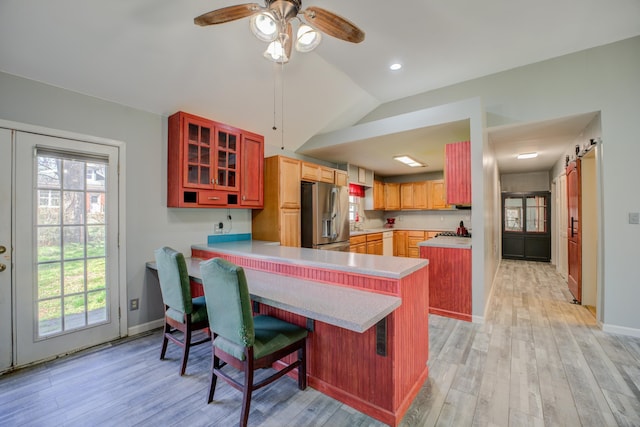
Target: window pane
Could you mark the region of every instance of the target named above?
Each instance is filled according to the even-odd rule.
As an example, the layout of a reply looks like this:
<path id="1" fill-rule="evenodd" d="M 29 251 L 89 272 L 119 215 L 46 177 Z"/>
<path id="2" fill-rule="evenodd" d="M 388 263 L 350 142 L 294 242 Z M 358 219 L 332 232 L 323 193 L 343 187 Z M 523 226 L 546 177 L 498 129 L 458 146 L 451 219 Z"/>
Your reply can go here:
<path id="1" fill-rule="evenodd" d="M 105 198 L 105 193 L 87 193 L 87 213 L 86 222 L 89 224 L 105 224 L 105 215 L 106 207 Z"/>
<path id="2" fill-rule="evenodd" d="M 70 191 L 65 191 L 63 196 L 64 200 L 63 213 L 64 224 L 84 224 L 84 192 Z"/>
<path id="3" fill-rule="evenodd" d="M 86 163 L 87 176 L 86 186 L 87 190 L 102 191 L 106 190 L 106 171 L 107 165 L 103 163 Z"/>
<path id="4" fill-rule="evenodd" d="M 64 294 L 67 295 L 86 291 L 85 290 L 85 263 L 83 259 L 79 261 L 70 261 L 64 263 Z"/>
<path id="5" fill-rule="evenodd" d="M 98 258 L 94 259 L 87 259 L 87 280 L 88 278 L 87 288 L 89 291 L 101 289 L 106 289 L 106 273 L 105 258 Z"/>
<path id="6" fill-rule="evenodd" d="M 38 306 L 38 336 L 44 336 L 62 332 L 62 308 L 61 299 L 53 299 L 49 300 L 39 301 Z"/>
<path id="7" fill-rule="evenodd" d="M 61 295 L 61 263 L 51 263 L 49 264 L 42 264 L 38 265 L 38 299 L 44 299 L 59 296 Z"/>
<path id="8" fill-rule="evenodd" d="M 85 249 L 84 234 L 84 226 L 65 226 L 63 233 L 63 259 L 76 259 L 85 257 L 84 251 Z"/>
<path id="9" fill-rule="evenodd" d="M 37 258 L 38 262 L 42 262 L 60 260 L 61 258 L 61 241 L 60 239 L 61 227 L 38 227 L 37 234 L 38 232 L 38 239 Z"/>
<path id="10" fill-rule="evenodd" d="M 80 328 L 86 325 L 86 319 L 85 294 L 73 295 L 64 299 L 64 329 L 67 330 Z"/>
<path id="11" fill-rule="evenodd" d="M 92 292 L 87 295 L 88 317 L 88 324 L 93 324 L 108 321 L 107 313 L 107 309 L 106 298 L 107 294 L 106 290 L 96 292 Z"/>
<path id="12" fill-rule="evenodd" d="M 56 190 L 38 190 L 38 216 L 37 221 L 38 225 L 55 224 L 60 224 L 60 204 L 61 192 Z"/>
<path id="13" fill-rule="evenodd" d="M 106 237 L 106 226 L 102 225 L 103 226 L 87 226 L 87 257 L 94 257 L 105 256 L 106 252 L 106 245 L 105 241 Z"/>
<path id="14" fill-rule="evenodd" d="M 516 232 L 522 231 L 522 216 L 523 212 L 522 205 L 522 198 L 506 198 L 504 204 L 504 223 L 505 231 Z"/>
<path id="15" fill-rule="evenodd" d="M 86 176 L 85 169 L 85 162 L 65 159 L 63 162 L 63 188 L 66 190 L 85 190 L 85 180 Z"/>
<path id="16" fill-rule="evenodd" d="M 61 160 L 56 158 L 40 156 L 38 158 L 38 187 L 43 188 L 52 188 L 59 189 L 61 186 Z"/>

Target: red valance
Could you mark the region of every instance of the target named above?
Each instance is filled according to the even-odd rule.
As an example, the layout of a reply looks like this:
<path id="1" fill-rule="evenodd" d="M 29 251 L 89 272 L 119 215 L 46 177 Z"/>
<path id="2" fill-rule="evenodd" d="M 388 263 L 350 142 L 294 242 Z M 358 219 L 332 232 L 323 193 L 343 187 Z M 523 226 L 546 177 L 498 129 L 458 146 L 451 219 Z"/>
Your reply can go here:
<path id="1" fill-rule="evenodd" d="M 349 195 L 352 196 L 361 197 L 365 197 L 365 188 L 362 186 L 355 184 L 349 184 Z"/>

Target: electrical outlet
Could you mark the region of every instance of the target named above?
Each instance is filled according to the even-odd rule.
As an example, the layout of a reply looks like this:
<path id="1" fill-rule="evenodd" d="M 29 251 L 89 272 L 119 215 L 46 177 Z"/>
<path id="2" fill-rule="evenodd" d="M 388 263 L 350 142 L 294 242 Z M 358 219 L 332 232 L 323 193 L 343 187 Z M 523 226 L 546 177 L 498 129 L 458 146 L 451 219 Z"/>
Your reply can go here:
<path id="1" fill-rule="evenodd" d="M 138 310 L 139 308 L 139 299 L 137 298 L 135 298 L 130 300 L 130 311 Z"/>
<path id="2" fill-rule="evenodd" d="M 638 212 L 630 212 L 629 215 L 629 224 L 640 224 L 640 213 Z"/>

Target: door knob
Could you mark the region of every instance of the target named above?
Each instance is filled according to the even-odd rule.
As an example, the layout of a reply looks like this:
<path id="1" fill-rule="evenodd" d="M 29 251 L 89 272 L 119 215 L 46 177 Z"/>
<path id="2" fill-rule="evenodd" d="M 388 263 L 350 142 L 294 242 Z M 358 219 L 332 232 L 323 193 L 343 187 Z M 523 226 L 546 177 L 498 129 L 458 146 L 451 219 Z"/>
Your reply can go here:
<path id="1" fill-rule="evenodd" d="M 0 254 L 5 253 L 6 251 L 6 247 L 1 245 L 0 246 Z"/>
<path id="2" fill-rule="evenodd" d="M 6 269 L 6 265 L 1 263 L 0 264 L 0 272 L 4 271 Z"/>

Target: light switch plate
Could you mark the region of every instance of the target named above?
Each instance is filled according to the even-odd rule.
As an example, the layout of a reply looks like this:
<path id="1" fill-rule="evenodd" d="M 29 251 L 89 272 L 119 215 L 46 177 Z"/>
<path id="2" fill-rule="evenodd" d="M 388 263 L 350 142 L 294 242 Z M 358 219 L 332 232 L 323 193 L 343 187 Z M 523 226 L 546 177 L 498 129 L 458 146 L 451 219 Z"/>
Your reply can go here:
<path id="1" fill-rule="evenodd" d="M 640 224 L 640 213 L 638 212 L 630 212 L 629 215 L 629 224 Z"/>

